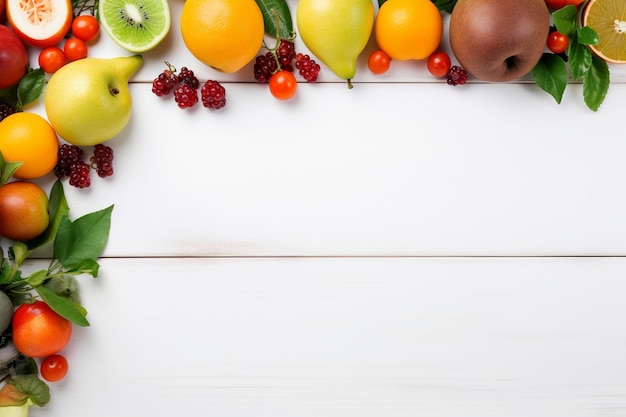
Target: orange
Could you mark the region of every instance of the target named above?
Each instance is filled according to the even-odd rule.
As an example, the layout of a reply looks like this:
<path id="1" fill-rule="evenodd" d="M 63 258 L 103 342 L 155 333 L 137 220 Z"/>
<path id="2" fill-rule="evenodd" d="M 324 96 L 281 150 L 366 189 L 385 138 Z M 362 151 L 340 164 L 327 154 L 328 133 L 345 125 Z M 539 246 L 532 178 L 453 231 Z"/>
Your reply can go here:
<path id="1" fill-rule="evenodd" d="M 49 122 L 38 114 L 29 112 L 17 112 L 0 121 L 0 149 L 6 162 L 23 162 L 14 174 L 15 179 L 33 179 L 41 177 L 51 172 L 54 168 L 58 159 L 59 141 L 55 131 Z"/>
<path id="2" fill-rule="evenodd" d="M 26 241 L 35 238 L 45 231 L 49 223 L 49 200 L 44 190 L 38 185 L 34 183 L 26 181 L 14 181 L 6 184 L 0 187 L 0 236 L 17 241 Z"/>
<path id="3" fill-rule="evenodd" d="M 616 63 L 626 63 L 626 2 L 623 0 L 590 0 L 585 7 L 582 21 L 584 26 L 588 26 L 596 32 L 599 39 L 599 43 L 595 45 L 590 45 L 590 49 L 607 62 Z"/>
<path id="4" fill-rule="evenodd" d="M 380 8 L 376 18 L 374 31 L 378 47 L 384 51 L 394 60 L 420 60 L 425 59 L 433 53 L 440 45 L 443 32 L 443 25 L 441 13 L 431 0 L 386 0 Z"/>
<path id="5" fill-rule="evenodd" d="M 24 355 L 33 358 L 40 358 L 49 356 L 57 353 L 67 346 L 71 338 L 72 330 L 72 323 L 58 314 L 48 306 L 45 302 L 38 300 L 31 304 L 21 304 L 15 311 L 12 320 L 12 338 L 15 348 Z"/>
<path id="6" fill-rule="evenodd" d="M 239 70 L 254 59 L 262 46 L 264 38 L 264 25 L 262 13 L 255 0 L 186 0 L 181 13 L 180 22 L 181 35 L 187 48 L 195 57 L 206 65 L 225 73 L 233 73 Z"/>

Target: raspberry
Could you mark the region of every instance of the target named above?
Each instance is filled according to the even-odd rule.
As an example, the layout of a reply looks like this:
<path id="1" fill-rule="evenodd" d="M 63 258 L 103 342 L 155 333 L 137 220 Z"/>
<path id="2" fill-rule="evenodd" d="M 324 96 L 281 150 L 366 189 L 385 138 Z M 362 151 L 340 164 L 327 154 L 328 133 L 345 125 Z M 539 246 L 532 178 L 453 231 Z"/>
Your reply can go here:
<path id="1" fill-rule="evenodd" d="M 272 52 L 268 52 L 264 55 L 256 56 L 254 67 L 254 76 L 257 81 L 261 83 L 267 83 L 273 73 L 277 71 L 278 65 L 274 56 Z"/>
<path id="2" fill-rule="evenodd" d="M 447 76 L 447 84 L 454 86 L 461 84 L 465 84 L 467 80 L 467 74 L 466 70 L 462 67 L 454 65 L 456 66 L 452 66 Z"/>
<path id="3" fill-rule="evenodd" d="M 1 121 L 10 115 L 14 113 L 15 113 L 15 109 L 11 106 L 7 104 L 3 103 L 0 102 L 0 121 Z"/>
<path id="4" fill-rule="evenodd" d="M 65 176 L 71 176 L 71 168 L 73 164 L 79 162 L 81 159 L 83 154 L 83 150 L 77 146 L 64 143 L 59 147 L 57 164 L 56 164 L 54 169 L 54 173 L 58 178 L 62 178 Z"/>
<path id="5" fill-rule="evenodd" d="M 217 81 L 211 80 L 207 80 L 204 84 L 201 89 L 202 102 L 204 106 L 210 109 L 216 110 L 222 108 L 226 105 L 226 92 L 224 87 Z"/>
<path id="6" fill-rule="evenodd" d="M 166 65 L 168 65 L 168 69 L 165 70 L 160 74 L 153 81 L 152 88 L 152 92 L 158 96 L 162 96 L 169 95 L 176 86 L 178 82 L 178 77 L 175 73 L 175 68 L 166 62 Z"/>
<path id="7" fill-rule="evenodd" d="M 299 74 L 308 82 L 316 82 L 318 77 L 319 72 L 321 68 L 315 61 L 311 59 L 309 55 L 298 53 L 296 56 L 296 60 L 295 67 L 299 70 Z"/>
<path id="8" fill-rule="evenodd" d="M 293 42 L 285 39 L 281 39 L 276 51 L 277 57 L 281 67 L 281 69 L 286 70 L 292 72 L 293 70 L 291 63 L 296 56 L 295 47 Z"/>
<path id="9" fill-rule="evenodd" d="M 198 102 L 198 94 L 196 89 L 182 82 L 174 91 L 174 96 L 175 100 L 179 107 L 179 108 L 184 109 L 192 107 Z"/>
<path id="10" fill-rule="evenodd" d="M 114 157 L 112 148 L 102 144 L 97 144 L 94 149 L 94 153 L 90 160 L 92 166 L 96 171 L 99 177 L 103 178 L 108 177 L 113 175 L 113 167 L 112 162 Z"/>
<path id="11" fill-rule="evenodd" d="M 90 166 L 86 163 L 82 161 L 79 161 L 72 164 L 70 169 L 71 171 L 69 182 L 69 184 L 75 187 L 80 188 L 86 188 L 90 186 Z"/>
<path id="12" fill-rule="evenodd" d="M 200 84 L 198 79 L 195 75 L 193 71 L 188 69 L 187 67 L 182 67 L 178 76 L 179 82 L 188 85 L 194 89 L 198 89 Z"/>

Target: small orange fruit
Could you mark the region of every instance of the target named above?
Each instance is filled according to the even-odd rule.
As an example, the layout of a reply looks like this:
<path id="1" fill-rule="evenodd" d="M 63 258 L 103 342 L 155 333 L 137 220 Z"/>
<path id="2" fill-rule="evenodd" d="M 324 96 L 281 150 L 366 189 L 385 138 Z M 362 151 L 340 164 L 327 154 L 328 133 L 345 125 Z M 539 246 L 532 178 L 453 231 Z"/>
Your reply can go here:
<path id="1" fill-rule="evenodd" d="M 48 121 L 38 114 L 29 112 L 16 112 L 7 117 L 0 122 L 0 151 L 7 162 L 23 162 L 14 174 L 15 179 L 33 179 L 41 177 L 51 172 L 54 168 L 58 159 L 59 141 L 54 129 Z"/>
<path id="2" fill-rule="evenodd" d="M 624 0 L 590 0 L 585 7 L 583 14 L 582 22 L 584 26 L 588 26 L 596 32 L 599 39 L 599 43 L 595 45 L 589 45 L 590 49 L 607 62 L 616 63 L 626 63 L 626 8 Z"/>
<path id="3" fill-rule="evenodd" d="M 24 355 L 33 358 L 40 358 L 49 356 L 57 353 L 67 346 L 71 338 L 72 330 L 72 323 L 51 309 L 45 302 L 38 300 L 31 304 L 21 304 L 15 311 L 12 320 L 12 338 L 16 349 Z"/>
<path id="4" fill-rule="evenodd" d="M 379 48 L 386 52 L 394 60 L 422 60 L 431 55 L 440 45 L 443 32 L 443 23 L 441 13 L 431 0 L 387 0 L 382 5 L 377 14 L 374 28 L 376 41 Z"/>
<path id="5" fill-rule="evenodd" d="M 264 38 L 264 25 L 262 13 L 255 0 L 186 0 L 181 13 L 180 22 L 181 35 L 187 48 L 195 57 L 206 65 L 225 73 L 233 73 L 239 70 L 252 61 L 262 46 Z"/>
<path id="6" fill-rule="evenodd" d="M 49 200 L 44 190 L 38 185 L 34 183 L 26 181 L 14 181 L 1 186 L 0 189 L 0 236 L 13 240 L 20 241 L 26 241 L 38 236 L 45 231 L 49 223 Z"/>
<path id="7" fill-rule="evenodd" d="M 73 9 L 71 0 L 41 0 L 37 1 L 7 0 L 6 5 L 6 11 L 8 20 L 15 33 L 26 43 L 34 47 L 43 48 L 56 45 L 61 41 L 68 32 L 71 26 L 73 15 Z"/>

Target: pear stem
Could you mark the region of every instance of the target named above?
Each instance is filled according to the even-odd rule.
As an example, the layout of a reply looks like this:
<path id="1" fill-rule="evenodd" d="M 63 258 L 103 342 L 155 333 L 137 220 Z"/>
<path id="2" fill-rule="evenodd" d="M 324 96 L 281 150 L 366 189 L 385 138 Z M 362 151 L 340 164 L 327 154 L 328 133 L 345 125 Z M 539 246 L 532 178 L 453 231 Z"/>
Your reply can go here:
<path id="1" fill-rule="evenodd" d="M 351 89 L 353 88 L 353 84 L 352 84 L 350 79 L 347 79 L 348 88 Z"/>

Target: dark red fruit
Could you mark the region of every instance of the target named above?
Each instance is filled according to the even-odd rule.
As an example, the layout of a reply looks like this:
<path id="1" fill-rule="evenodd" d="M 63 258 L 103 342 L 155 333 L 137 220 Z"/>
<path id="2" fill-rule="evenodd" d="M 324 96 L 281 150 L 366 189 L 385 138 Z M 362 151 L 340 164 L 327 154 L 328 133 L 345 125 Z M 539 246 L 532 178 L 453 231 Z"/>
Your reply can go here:
<path id="1" fill-rule="evenodd" d="M 0 121 L 12 114 L 15 113 L 15 109 L 11 106 L 7 104 L 3 103 L 0 102 Z"/>
<path id="2" fill-rule="evenodd" d="M 112 162 L 114 157 L 112 148 L 103 144 L 97 144 L 94 149 L 94 153 L 90 159 L 92 166 L 96 171 L 99 177 L 103 178 L 108 177 L 113 175 L 113 167 Z"/>
<path id="3" fill-rule="evenodd" d="M 90 165 L 82 161 L 78 161 L 72 165 L 70 169 L 69 184 L 72 186 L 79 188 L 86 188 L 90 186 Z"/>
<path id="4" fill-rule="evenodd" d="M 461 84 L 465 84 L 467 80 L 467 72 L 463 67 L 454 65 L 450 69 L 450 71 L 447 76 L 447 84 L 454 86 Z"/>
<path id="5" fill-rule="evenodd" d="M 308 82 L 316 82 L 321 68 L 319 64 L 312 60 L 310 56 L 306 54 L 298 53 L 296 56 L 296 61 L 295 65 L 298 70 L 300 75 Z"/>
<path id="6" fill-rule="evenodd" d="M 175 100 L 179 107 L 179 108 L 184 109 L 192 107 L 198 103 L 198 93 L 196 89 L 186 84 L 179 84 L 174 91 L 174 96 Z"/>
<path id="7" fill-rule="evenodd" d="M 226 91 L 224 87 L 217 81 L 211 80 L 207 80 L 204 84 L 201 89 L 202 102 L 204 107 L 215 110 L 222 108 L 226 105 Z"/>
<path id="8" fill-rule="evenodd" d="M 71 170 L 73 165 L 81 160 L 83 154 L 83 150 L 77 146 L 64 143 L 59 147 L 57 164 L 54 169 L 54 172 L 57 177 L 60 178 L 71 175 Z"/>
<path id="9" fill-rule="evenodd" d="M 257 81 L 261 83 L 267 83 L 271 77 L 278 69 L 278 64 L 274 56 L 271 52 L 268 52 L 264 55 L 260 55 L 256 57 L 254 66 L 253 68 L 254 72 L 254 76 Z"/>
<path id="10" fill-rule="evenodd" d="M 182 67 L 178 76 L 179 82 L 187 85 L 195 89 L 198 89 L 200 85 L 198 78 L 195 76 L 194 72 L 186 67 Z"/>
<path id="11" fill-rule="evenodd" d="M 292 61 L 295 59 L 296 55 L 294 43 L 291 40 L 282 39 L 281 40 L 276 51 L 277 57 L 279 61 L 282 70 L 293 71 L 293 67 L 291 65 Z"/>

